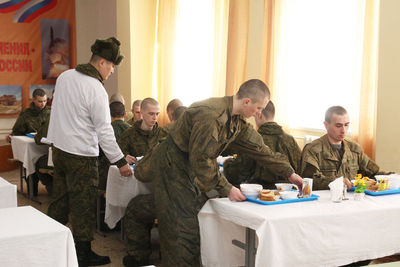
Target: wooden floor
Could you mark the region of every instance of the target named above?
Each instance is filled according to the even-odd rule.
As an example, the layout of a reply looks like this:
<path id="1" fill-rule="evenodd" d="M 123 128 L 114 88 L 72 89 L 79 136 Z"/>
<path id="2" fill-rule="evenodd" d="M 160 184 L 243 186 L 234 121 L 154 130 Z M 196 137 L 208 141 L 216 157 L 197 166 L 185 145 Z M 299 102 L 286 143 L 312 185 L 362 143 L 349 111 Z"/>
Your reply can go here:
<path id="1" fill-rule="evenodd" d="M 101 255 L 108 255 L 111 259 L 111 263 L 103 266 L 118 267 L 123 266 L 122 259 L 126 254 L 124 242 L 120 238 L 120 232 L 109 232 L 104 235 L 95 232 L 94 237 L 95 239 L 92 243 L 93 250 Z M 50 198 L 44 186 L 39 183 L 38 196 L 36 199 L 42 203 L 40 204 L 31 200 L 26 197 L 26 184 L 24 184 L 24 188 L 25 194 L 18 193 L 18 206 L 24 206 L 29 205 L 34 207 L 44 213 L 46 213 L 50 202 Z M 393 267 L 400 266 L 400 254 L 386 257 L 373 260 L 369 265 L 376 265 L 380 267 Z M 19 176 L 19 170 L 17 169 L 6 172 L 0 172 L 0 176 L 11 183 L 17 185 L 20 191 Z M 152 262 L 158 266 L 160 266 L 159 253 L 159 244 L 157 235 L 155 238 L 152 236 L 154 248 L 151 258 Z"/>

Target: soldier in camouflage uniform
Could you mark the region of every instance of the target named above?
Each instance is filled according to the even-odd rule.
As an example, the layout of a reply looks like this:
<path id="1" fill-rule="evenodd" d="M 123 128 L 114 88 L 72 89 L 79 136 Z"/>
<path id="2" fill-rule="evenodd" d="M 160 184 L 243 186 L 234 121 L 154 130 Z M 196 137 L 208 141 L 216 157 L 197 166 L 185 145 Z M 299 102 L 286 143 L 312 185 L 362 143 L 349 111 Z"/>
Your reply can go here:
<path id="1" fill-rule="evenodd" d="M 147 265 L 151 251 L 150 232 L 154 222 L 155 217 L 154 198 L 152 194 L 138 195 L 130 201 L 125 212 L 124 222 L 124 227 L 126 235 L 126 243 L 128 255 L 124 257 L 123 262 L 125 266 L 138 266 Z M 159 103 L 152 98 L 147 98 L 142 101 L 140 109 L 143 120 L 138 121 L 133 124 L 132 128 L 124 132 L 122 136 L 117 140 L 128 161 L 136 161 L 136 157 L 143 156 L 156 145 L 165 140 L 167 134 L 165 130 L 157 125 L 157 121 L 160 110 Z"/>
<path id="2" fill-rule="evenodd" d="M 47 95 L 43 89 L 38 88 L 33 91 L 32 97 L 32 101 L 29 107 L 21 112 L 13 127 L 12 131 L 11 136 L 15 136 L 29 134 L 27 133 L 37 132 L 40 126 L 49 119 L 50 115 L 50 107 L 46 106 L 47 100 Z M 7 136 L 7 140 L 10 142 L 12 137 Z"/>
<path id="3" fill-rule="evenodd" d="M 201 193 L 215 189 L 223 196 L 228 196 L 231 201 L 241 201 L 245 198 L 238 188 L 232 186 L 220 172 L 216 158 L 229 146 L 241 153 L 246 153 L 261 164 L 272 165 L 274 173 L 288 178 L 292 183 L 302 186 L 302 178 L 296 174 L 284 156 L 273 152 L 264 144 L 261 136 L 245 121 L 244 117 L 250 117 L 262 111 L 268 103 L 270 94 L 268 88 L 262 81 L 254 79 L 246 82 L 242 85 L 236 95 L 219 98 L 213 98 L 192 104 L 176 122 L 166 140 L 152 150 L 150 156 L 146 157 L 139 162 L 137 167 L 141 166 L 138 177 L 153 177 L 153 182 L 156 212 L 158 220 L 160 237 L 162 262 L 162 266 L 200 266 L 200 241 L 198 220 L 197 215 L 204 202 Z M 150 171 L 143 174 L 141 170 Z"/>
<path id="4" fill-rule="evenodd" d="M 53 177 L 51 173 L 52 173 L 54 168 L 52 166 L 48 166 L 48 154 L 45 155 L 41 156 L 35 164 L 35 168 L 36 172 L 35 172 L 38 178 L 46 188 L 46 189 L 50 195 L 52 193 L 53 181 Z M 37 145 L 43 145 L 47 146 L 49 145 L 41 142 L 42 138 L 46 138 L 47 136 L 48 129 L 49 125 L 49 120 L 47 120 L 40 126 L 38 131 L 34 138 Z M 40 170 L 45 170 L 48 172 L 40 172 Z"/>
<path id="5" fill-rule="evenodd" d="M 281 126 L 274 122 L 275 110 L 274 103 L 270 101 L 260 115 L 255 117 L 256 124 L 258 128 L 258 132 L 262 137 L 264 142 L 272 151 L 281 153 L 287 157 L 292 168 L 297 172 L 300 163 L 301 151 L 297 143 L 293 137 L 283 131 Z M 239 154 L 237 158 L 228 159 L 224 163 L 224 174 L 233 185 L 237 186 L 244 182 L 262 184 L 264 188 L 275 188 L 274 184 L 277 183 L 286 182 L 286 177 L 275 176 L 273 172 L 269 170 L 269 166 L 263 166 L 256 163 L 257 162 L 244 154 Z"/>
<path id="6" fill-rule="evenodd" d="M 166 109 L 168 118 L 170 122 L 164 126 L 164 129 L 168 132 L 169 132 L 171 127 L 172 127 L 174 121 L 173 119 L 173 115 L 175 111 L 178 107 L 183 106 L 183 103 L 178 99 L 172 99 L 168 104 Z"/>
<path id="7" fill-rule="evenodd" d="M 98 158 L 100 145 L 110 162 L 117 165 L 122 176 L 132 176 L 132 169 L 127 163 L 124 156 L 115 139 L 112 127 L 107 93 L 102 83 L 113 73 L 116 64 L 120 63 L 123 57 L 120 53 L 120 43 L 115 37 L 103 40 L 97 39 L 91 47 L 92 55 L 89 64 L 80 64 L 74 69 L 64 71 L 57 79 L 47 139 L 53 144 L 53 153 L 54 173 L 52 201 L 48 208 L 48 215 L 63 224 L 71 223 L 76 249 L 79 266 L 96 266 L 110 263 L 109 256 L 98 256 L 91 248 L 91 243 L 95 226 L 95 216 L 98 179 Z"/>
<path id="8" fill-rule="evenodd" d="M 128 123 L 124 122 L 125 110 L 124 104 L 118 101 L 114 101 L 109 105 L 110 109 L 111 119 L 112 120 L 111 125 L 113 129 L 116 140 L 120 137 L 125 130 L 131 127 Z M 109 161 L 101 148 L 100 147 L 99 156 L 99 183 L 98 187 L 100 195 L 104 193 L 106 189 L 108 172 L 110 165 Z"/>
<path id="9" fill-rule="evenodd" d="M 352 186 L 350 180 L 359 173 L 370 177 L 378 173 L 380 167 L 364 153 L 360 145 L 345 138 L 349 125 L 349 117 L 347 112 L 342 106 L 333 106 L 328 109 L 325 115 L 325 120 L 324 124 L 327 131 L 327 134 L 316 140 L 306 145 L 303 150 L 301 160 L 301 174 L 305 177 L 309 177 L 314 179 L 313 184 L 313 189 L 318 190 L 324 190 L 329 189 L 328 184 L 337 178 L 343 176 L 348 189 Z"/>
<path id="10" fill-rule="evenodd" d="M 131 111 L 132 113 L 132 117 L 128 120 L 127 121 L 128 124 L 132 125 L 137 121 L 142 119 L 142 116 L 140 111 L 141 101 L 142 100 L 135 100 L 132 105 L 132 109 Z"/>

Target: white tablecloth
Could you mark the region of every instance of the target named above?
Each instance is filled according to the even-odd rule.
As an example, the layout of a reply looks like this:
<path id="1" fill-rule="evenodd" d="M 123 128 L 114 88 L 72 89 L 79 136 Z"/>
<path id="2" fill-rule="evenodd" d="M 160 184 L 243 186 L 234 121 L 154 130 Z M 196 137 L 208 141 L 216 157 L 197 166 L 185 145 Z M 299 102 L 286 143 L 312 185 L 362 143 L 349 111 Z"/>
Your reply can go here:
<path id="1" fill-rule="evenodd" d="M 11 208 L 0 209 L 0 266 L 15 267 L 29 266 L 30 267 L 78 267 L 78 264 L 75 250 L 73 237 L 70 230 L 66 227 L 30 206 Z"/>
<path id="2" fill-rule="evenodd" d="M 29 176 L 35 172 L 35 164 L 38 159 L 42 156 L 48 153 L 49 146 L 45 145 L 37 145 L 34 140 L 35 139 L 25 136 L 11 136 L 11 142 L 13 154 L 14 159 L 16 159 L 22 162 L 23 166 L 26 170 L 26 175 Z"/>
<path id="3" fill-rule="evenodd" d="M 226 198 L 209 200 L 199 213 L 199 220 L 201 236 L 201 253 L 204 266 L 235 266 L 244 265 L 245 259 L 244 251 L 231 243 L 233 238 L 245 243 L 245 227 L 256 230 L 257 242 L 256 266 L 334 266 L 343 265 L 358 261 L 382 257 L 400 252 L 400 233 L 399 229 L 400 213 L 400 195 L 368 196 L 362 201 L 353 201 L 351 192 L 347 195 L 351 199 L 340 203 L 330 202 L 330 191 L 317 191 L 313 194 L 320 194 L 320 199 L 316 201 L 267 206 L 248 202 L 231 202 Z"/>
<path id="4" fill-rule="evenodd" d="M 17 186 L 10 183 L 1 177 L 0 178 L 0 208 L 8 208 L 17 207 Z"/>
<path id="5" fill-rule="evenodd" d="M 152 183 L 143 183 L 137 180 L 134 176 L 134 173 L 132 176 L 128 177 L 121 176 L 118 168 L 113 164 L 109 169 L 106 190 L 106 198 L 105 217 L 105 221 L 110 228 L 114 228 L 119 220 L 124 216 L 126 207 L 131 199 L 138 195 L 147 194 L 152 193 Z"/>

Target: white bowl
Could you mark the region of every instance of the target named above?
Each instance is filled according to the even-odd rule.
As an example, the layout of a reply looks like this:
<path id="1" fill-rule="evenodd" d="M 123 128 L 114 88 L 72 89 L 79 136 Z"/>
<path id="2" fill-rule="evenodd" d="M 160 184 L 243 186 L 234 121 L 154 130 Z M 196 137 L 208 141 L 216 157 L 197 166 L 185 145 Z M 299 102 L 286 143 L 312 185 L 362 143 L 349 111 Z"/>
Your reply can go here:
<path id="1" fill-rule="evenodd" d="M 295 187 L 298 191 L 300 189 L 296 186 L 298 185 L 287 183 L 276 183 L 275 185 L 278 190 L 281 191 L 287 191 L 291 190 Z"/>
<path id="2" fill-rule="evenodd" d="M 259 192 L 263 189 L 262 185 L 258 184 L 241 184 L 240 187 L 241 190 L 244 195 L 248 198 L 257 198 L 259 194 Z"/>
<path id="3" fill-rule="evenodd" d="M 279 192 L 281 199 L 285 200 L 290 199 L 296 199 L 299 197 L 297 197 L 298 195 L 298 191 L 283 191 Z"/>

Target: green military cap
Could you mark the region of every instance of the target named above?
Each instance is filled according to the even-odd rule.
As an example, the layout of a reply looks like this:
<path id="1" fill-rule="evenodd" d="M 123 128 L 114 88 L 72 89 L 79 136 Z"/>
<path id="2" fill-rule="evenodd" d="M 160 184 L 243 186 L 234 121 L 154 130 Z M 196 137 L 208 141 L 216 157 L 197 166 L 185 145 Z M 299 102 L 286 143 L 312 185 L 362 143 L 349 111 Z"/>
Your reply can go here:
<path id="1" fill-rule="evenodd" d="M 120 43 L 115 37 L 111 37 L 109 38 L 104 40 L 98 39 L 96 39 L 95 43 L 91 46 L 91 50 L 94 55 L 97 55 L 117 65 L 122 61 L 123 57 L 120 53 Z"/>

